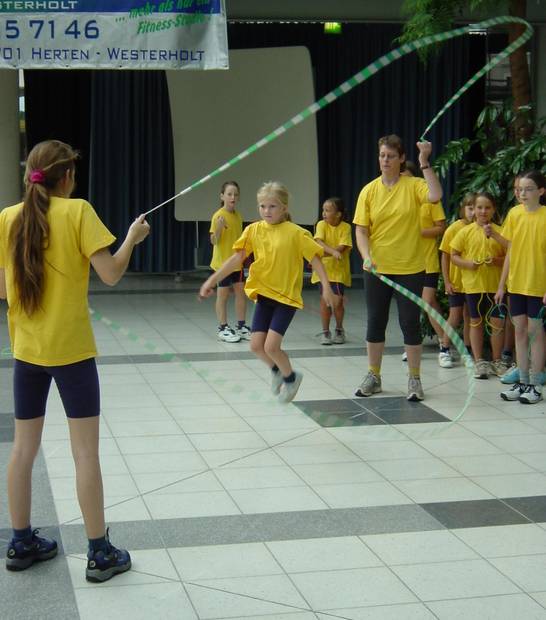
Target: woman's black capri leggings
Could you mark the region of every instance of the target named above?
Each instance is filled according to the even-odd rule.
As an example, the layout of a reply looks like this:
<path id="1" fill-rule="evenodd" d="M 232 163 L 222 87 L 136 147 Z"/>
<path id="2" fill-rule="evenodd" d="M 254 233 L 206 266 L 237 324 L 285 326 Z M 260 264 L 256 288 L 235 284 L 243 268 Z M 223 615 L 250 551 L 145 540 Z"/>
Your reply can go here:
<path id="1" fill-rule="evenodd" d="M 420 345 L 422 341 L 420 322 L 420 308 L 415 303 L 386 284 L 373 274 L 364 271 L 364 283 L 367 313 L 367 342 L 380 343 L 385 342 L 385 333 L 388 322 L 391 299 L 394 293 L 397 302 L 399 318 L 399 323 L 404 339 L 404 345 Z M 390 279 L 411 291 L 420 298 L 422 294 L 425 271 L 414 274 L 394 275 L 385 274 Z"/>

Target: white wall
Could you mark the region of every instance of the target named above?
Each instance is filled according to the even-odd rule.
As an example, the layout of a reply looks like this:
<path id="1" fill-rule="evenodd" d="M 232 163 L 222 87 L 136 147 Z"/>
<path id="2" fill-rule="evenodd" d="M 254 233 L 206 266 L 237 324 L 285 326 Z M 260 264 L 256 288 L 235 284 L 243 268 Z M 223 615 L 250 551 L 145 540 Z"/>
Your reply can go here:
<path id="1" fill-rule="evenodd" d="M 17 202 L 21 199 L 19 162 L 20 158 L 19 126 L 18 115 L 18 72 L 14 70 L 0 70 L 0 84 L 2 84 L 0 100 L 0 210 Z"/>
<path id="2" fill-rule="evenodd" d="M 207 175 L 261 139 L 311 104 L 315 97 L 310 56 L 307 47 L 294 47 L 230 50 L 230 70 L 209 72 L 167 71 L 173 130 L 176 192 L 179 192 Z M 273 180 L 280 181 L 286 185 L 292 197 L 289 211 L 297 224 L 314 224 L 317 218 L 318 206 L 318 155 L 315 116 L 311 116 L 270 143 L 176 201 L 175 218 L 182 221 L 205 221 L 219 206 L 219 192 L 223 181 L 236 180 L 241 188 L 240 211 L 245 221 L 258 220 L 256 192 L 261 183 Z"/>

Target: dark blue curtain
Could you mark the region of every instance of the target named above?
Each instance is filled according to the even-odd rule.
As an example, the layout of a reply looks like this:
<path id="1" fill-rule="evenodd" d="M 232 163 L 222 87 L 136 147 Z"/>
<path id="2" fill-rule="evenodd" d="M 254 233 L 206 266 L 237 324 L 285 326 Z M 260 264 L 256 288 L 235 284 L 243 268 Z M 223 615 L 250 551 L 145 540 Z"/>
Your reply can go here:
<path id="1" fill-rule="evenodd" d="M 88 196 L 107 225 L 121 240 L 133 218 L 182 189 L 175 188 L 171 115 L 184 111 L 170 110 L 166 79 L 162 71 L 112 71 L 66 72 L 33 71 L 27 84 L 27 119 L 29 138 L 60 137 L 88 153 L 90 179 L 88 189 L 83 176 L 79 195 Z M 485 36 L 466 37 L 447 43 L 425 67 L 414 54 L 394 63 L 317 114 L 320 196 L 322 200 L 334 194 L 344 198 L 351 216 L 360 188 L 378 175 L 376 139 L 387 133 L 397 133 L 405 140 L 409 160 L 416 157 L 415 142 L 434 115 L 449 98 L 485 61 Z M 322 24 L 229 24 L 230 49 L 303 45 L 310 50 L 317 99 L 394 46 L 401 26 L 389 24 L 344 24 L 342 36 L 324 35 Z M 194 268 L 195 223 L 180 223 L 174 217 L 174 205 L 163 208 L 151 216 L 152 236 L 135 254 L 130 267 L 133 271 L 164 272 Z M 474 121 L 484 102 L 483 79 L 445 114 L 428 136 L 437 155 L 449 140 L 471 134 Z M 278 83 L 279 97 L 291 97 L 284 84 Z M 448 197 L 455 178 L 455 172 L 444 186 Z M 241 105 L 252 105 L 251 99 L 241 92 Z M 359 271 L 357 253 L 353 252 L 354 270 Z M 264 126 L 264 134 L 273 128 Z"/>

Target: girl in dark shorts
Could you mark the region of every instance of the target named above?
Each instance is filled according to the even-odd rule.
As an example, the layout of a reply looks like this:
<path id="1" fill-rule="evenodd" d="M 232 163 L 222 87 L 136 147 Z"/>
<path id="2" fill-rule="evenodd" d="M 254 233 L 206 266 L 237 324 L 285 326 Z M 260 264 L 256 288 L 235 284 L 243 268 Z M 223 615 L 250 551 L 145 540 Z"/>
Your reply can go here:
<path id="1" fill-rule="evenodd" d="M 214 288 L 226 273 L 230 273 L 252 253 L 254 257 L 245 286 L 246 295 L 256 303 L 252 324 L 251 349 L 272 371 L 271 390 L 283 404 L 290 402 L 296 394 L 303 377 L 302 373 L 293 370 L 288 356 L 281 348 L 284 335 L 297 309 L 302 307 L 303 259 L 309 262 L 319 277 L 323 288 L 323 298 L 330 307 L 334 307 L 334 296 L 325 270 L 320 258 L 324 250 L 312 238 L 309 232 L 291 222 L 288 210 L 289 195 L 287 189 L 278 182 L 268 182 L 260 188 L 257 195 L 259 212 L 262 220 L 249 225 L 233 246 L 234 253 L 200 288 L 200 298 L 206 298 L 213 294 Z"/>
<path id="2" fill-rule="evenodd" d="M 97 353 L 90 322 L 87 298 L 90 263 L 106 285 L 115 285 L 126 270 L 134 247 L 149 234 L 149 226 L 141 215 L 130 227 L 124 242 L 112 257 L 108 249 L 115 239 L 102 223 L 89 203 L 83 200 L 69 198 L 75 186 L 75 161 L 79 155 L 69 146 L 54 139 L 36 145 L 29 154 L 25 175 L 25 193 L 23 202 L 0 212 L 0 296 L 8 301 L 8 323 L 14 358 L 15 439 L 8 467 L 8 502 L 14 534 L 7 548 L 6 569 L 14 571 L 24 570 L 35 562 L 51 559 L 57 554 L 57 542 L 39 535 L 31 527 L 31 485 L 33 464 L 40 446 L 48 393 L 52 379 L 56 382 L 68 420 L 72 453 L 75 461 L 77 494 L 89 542 L 86 579 L 101 582 L 132 567 L 129 553 L 111 545 L 105 525 L 102 479 L 98 451 L 99 427 L 99 388 L 95 357 Z"/>

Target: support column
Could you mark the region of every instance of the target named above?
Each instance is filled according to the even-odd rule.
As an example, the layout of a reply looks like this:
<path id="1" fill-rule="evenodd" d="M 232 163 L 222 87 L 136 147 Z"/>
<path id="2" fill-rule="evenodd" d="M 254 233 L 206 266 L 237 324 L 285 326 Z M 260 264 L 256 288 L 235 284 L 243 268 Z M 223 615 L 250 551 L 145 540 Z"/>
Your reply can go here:
<path id="1" fill-rule="evenodd" d="M 18 105 L 18 70 L 0 70 L 0 82 L 2 86 L 2 94 L 0 101 L 0 209 L 16 203 L 21 199 L 20 178 L 20 147 Z"/>

